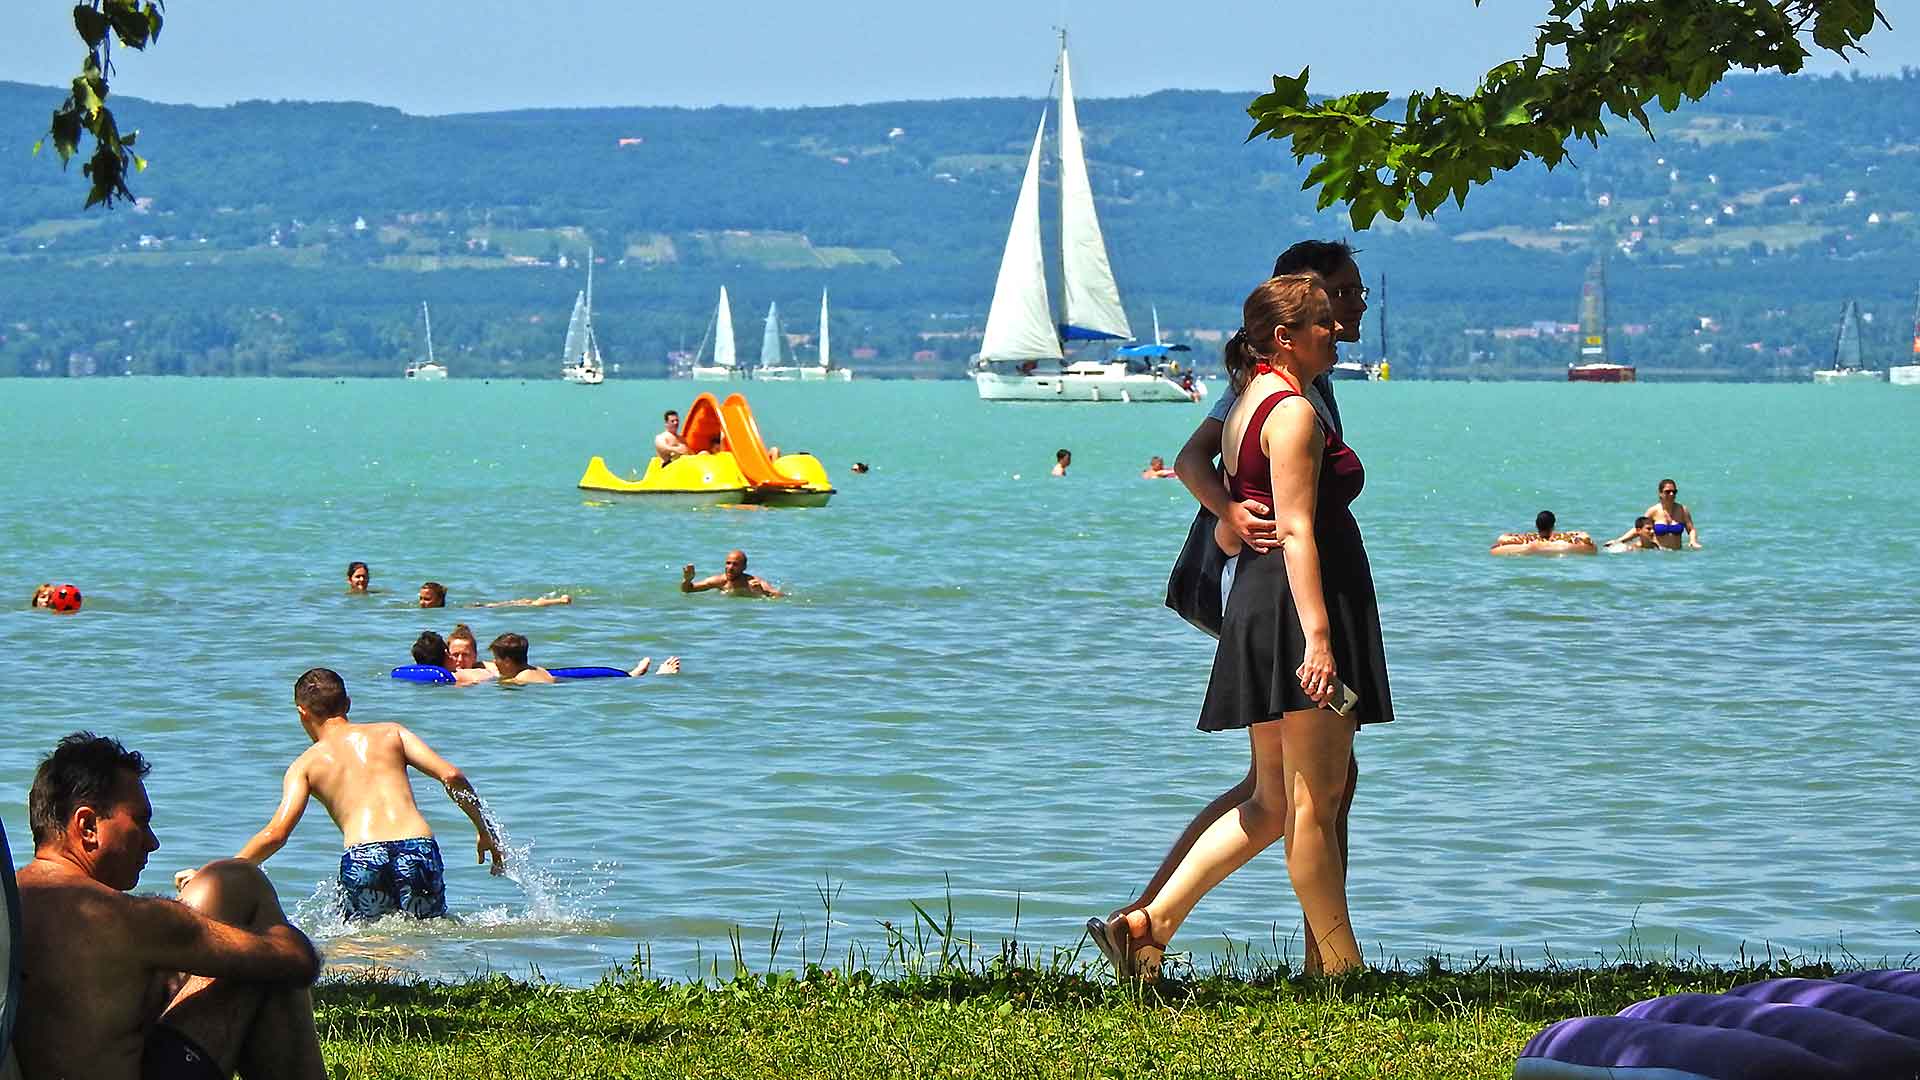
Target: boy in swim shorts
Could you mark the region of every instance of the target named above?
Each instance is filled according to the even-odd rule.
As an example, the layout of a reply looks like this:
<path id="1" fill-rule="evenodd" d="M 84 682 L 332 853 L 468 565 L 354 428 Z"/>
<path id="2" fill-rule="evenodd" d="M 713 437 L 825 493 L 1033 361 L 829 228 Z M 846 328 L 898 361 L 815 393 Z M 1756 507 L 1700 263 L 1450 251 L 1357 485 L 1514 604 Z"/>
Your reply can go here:
<path id="1" fill-rule="evenodd" d="M 283 847 L 303 813 L 309 797 L 318 798 L 342 831 L 346 849 L 338 870 L 347 918 L 370 919 L 398 911 L 420 919 L 447 914 L 443 864 L 434 834 L 414 802 L 407 771 L 410 766 L 439 780 L 476 829 L 477 863 L 492 855 L 491 873 L 503 873 L 505 856 L 498 838 L 480 812 L 479 796 L 464 774 L 405 727 L 396 723 L 353 723 L 347 716 L 351 703 L 339 674 L 317 667 L 297 679 L 293 695 L 302 727 L 314 743 L 287 768 L 281 801 L 270 822 L 243 847 L 236 857 L 259 864 Z"/>

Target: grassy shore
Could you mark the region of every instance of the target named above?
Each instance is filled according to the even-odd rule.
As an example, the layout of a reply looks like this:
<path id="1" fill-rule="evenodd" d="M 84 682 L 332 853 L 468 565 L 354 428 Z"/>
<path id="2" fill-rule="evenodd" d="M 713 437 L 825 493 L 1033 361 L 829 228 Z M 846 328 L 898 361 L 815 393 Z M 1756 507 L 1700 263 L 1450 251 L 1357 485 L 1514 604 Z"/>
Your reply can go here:
<path id="1" fill-rule="evenodd" d="M 333 1075 L 352 1078 L 721 1077 L 923 1078 L 1118 1077 L 1507 1078 L 1526 1039 L 1548 1022 L 1571 1016 L 1613 1012 L 1635 1000 L 1682 991 L 1717 992 L 1760 977 L 1831 975 L 1833 966 L 1783 960 L 1740 966 L 1677 962 L 1531 967 L 1489 962 L 1453 967 L 1431 960 L 1419 970 L 1374 971 L 1338 980 L 1305 979 L 1281 965 L 1224 964 L 1205 973 L 1183 970 L 1154 989 L 1123 988 L 1070 953 L 1039 963 L 1008 948 L 995 958 L 970 964 L 945 955 L 931 963 L 852 971 L 737 972 L 727 981 L 671 982 L 620 969 L 588 989 L 488 976 L 454 984 L 364 979 L 326 983 L 316 991 L 321 1036 Z"/>

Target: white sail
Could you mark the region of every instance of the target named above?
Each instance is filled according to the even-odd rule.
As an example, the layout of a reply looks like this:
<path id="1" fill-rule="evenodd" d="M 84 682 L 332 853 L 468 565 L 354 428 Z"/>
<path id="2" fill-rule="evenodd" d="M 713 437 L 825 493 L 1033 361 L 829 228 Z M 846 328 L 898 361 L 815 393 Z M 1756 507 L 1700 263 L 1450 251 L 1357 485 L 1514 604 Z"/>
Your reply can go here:
<path id="1" fill-rule="evenodd" d="M 1064 337 L 1131 339 L 1132 333 L 1121 303 L 1095 210 L 1071 88 L 1067 54 L 1063 38 L 1060 56 L 1060 115 L 1059 150 L 1061 175 L 1064 315 Z"/>
<path id="2" fill-rule="evenodd" d="M 830 367 L 828 306 L 827 291 L 823 289 L 820 312 L 818 346 L 818 358 L 819 366 L 824 369 Z"/>
<path id="3" fill-rule="evenodd" d="M 588 328 L 588 312 L 586 292 L 577 293 L 576 302 L 571 315 L 564 346 L 563 367 L 579 364 L 586 352 Z"/>
<path id="4" fill-rule="evenodd" d="M 735 368 L 737 364 L 736 349 L 732 317 L 726 287 L 722 286 L 720 290 L 716 319 L 714 362 L 715 366 L 725 368 Z"/>
<path id="5" fill-rule="evenodd" d="M 1837 333 L 1833 369 L 1843 371 L 1860 369 L 1862 365 L 1858 306 L 1850 299 L 1843 310 L 1843 316 Z"/>
<path id="6" fill-rule="evenodd" d="M 777 309 L 777 302 L 770 304 L 764 325 L 762 345 L 759 363 L 762 368 L 782 367 L 782 334 Z"/>
<path id="7" fill-rule="evenodd" d="M 1062 358 L 1060 343 L 1053 323 L 1045 277 L 1040 221 L 1039 192 L 1040 152 L 1045 123 L 1044 111 L 1027 163 L 982 340 L 980 358 L 987 361 L 1019 361 Z"/>

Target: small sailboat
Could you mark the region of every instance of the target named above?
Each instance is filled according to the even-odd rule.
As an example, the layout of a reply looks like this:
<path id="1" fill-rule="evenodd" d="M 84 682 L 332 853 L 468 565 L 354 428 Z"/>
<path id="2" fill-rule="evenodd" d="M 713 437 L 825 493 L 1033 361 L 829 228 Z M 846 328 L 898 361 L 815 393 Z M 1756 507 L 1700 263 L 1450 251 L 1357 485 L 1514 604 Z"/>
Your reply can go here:
<path id="1" fill-rule="evenodd" d="M 563 354 L 561 377 L 566 382 L 583 385 L 600 385 L 604 380 L 604 370 L 592 323 L 592 291 L 593 253 L 589 248 L 587 264 L 588 271 L 586 289 L 577 295 L 576 302 L 569 323 Z"/>
<path id="2" fill-rule="evenodd" d="M 1040 172 L 1046 116 L 1043 108 L 1020 188 L 974 372 L 980 398 L 998 401 L 1193 401 L 1197 397 L 1168 376 L 1168 370 L 1148 356 L 1117 355 L 1107 360 L 1068 360 L 1064 343 L 1124 342 L 1134 337 L 1121 302 L 1097 216 L 1073 97 L 1065 34 L 1062 30 L 1058 64 L 1059 87 L 1058 148 L 1061 199 L 1063 319 L 1055 325 L 1047 286 L 1040 220 Z"/>
<path id="3" fill-rule="evenodd" d="M 422 310 L 426 349 L 426 360 L 409 363 L 404 370 L 404 379 L 416 381 L 445 381 L 449 375 L 448 367 L 435 361 L 431 331 L 430 313 L 427 304 L 423 301 Z"/>
<path id="4" fill-rule="evenodd" d="M 711 322 L 708 336 L 713 342 L 712 362 L 704 365 L 701 360 L 705 355 L 705 339 L 693 362 L 690 374 L 695 381 L 724 381 L 745 378 L 746 374 L 738 365 L 735 337 L 730 304 L 726 288 L 722 285 L 714 316 Z"/>
<path id="5" fill-rule="evenodd" d="M 1888 370 L 1889 382 L 1894 385 L 1911 386 L 1920 386 L 1920 290 L 1917 289 L 1912 351 L 1913 363 L 1891 366 Z"/>
<path id="6" fill-rule="evenodd" d="M 1605 258 L 1596 258 L 1589 268 L 1583 283 L 1580 313 L 1580 342 L 1577 362 L 1569 364 L 1567 376 L 1569 382 L 1627 383 L 1637 381 L 1637 369 L 1633 366 L 1610 361 L 1607 343 L 1607 311 L 1605 291 Z"/>
<path id="7" fill-rule="evenodd" d="M 1849 300 L 1845 305 L 1836 334 L 1833 365 L 1828 369 L 1813 372 L 1813 382 L 1820 384 L 1851 384 L 1879 382 L 1884 380 L 1885 372 L 1862 367 L 1862 358 L 1859 309 L 1856 302 Z"/>
<path id="8" fill-rule="evenodd" d="M 816 366 L 801 369 L 802 381 L 850 381 L 853 376 L 852 369 L 845 367 L 837 367 L 832 364 L 829 346 L 829 314 L 827 290 L 823 289 L 821 299 L 817 345 L 818 351 L 818 362 Z"/>

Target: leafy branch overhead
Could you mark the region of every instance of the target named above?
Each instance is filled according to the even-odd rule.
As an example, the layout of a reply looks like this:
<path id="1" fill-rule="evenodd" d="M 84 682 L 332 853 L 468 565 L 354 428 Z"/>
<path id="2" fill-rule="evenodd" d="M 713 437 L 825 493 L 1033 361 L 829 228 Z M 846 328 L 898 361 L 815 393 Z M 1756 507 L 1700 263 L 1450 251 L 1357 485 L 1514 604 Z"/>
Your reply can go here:
<path id="1" fill-rule="evenodd" d="M 1275 75 L 1272 92 L 1258 97 L 1247 110 L 1256 122 L 1248 138 L 1289 139 L 1296 162 L 1318 157 L 1302 188 L 1319 187 L 1318 208 L 1346 203 L 1355 229 L 1366 229 L 1380 214 L 1399 222 L 1410 205 L 1425 218 L 1450 197 L 1461 206 L 1471 189 L 1531 158 L 1556 167 L 1575 137 L 1597 146 L 1609 116 L 1631 119 L 1651 136 L 1648 105 L 1671 113 L 1684 100 L 1698 100 L 1734 68 L 1794 74 L 1818 48 L 1848 59 L 1876 24 L 1889 25 L 1873 0 L 1555 0 L 1530 55 L 1492 67 L 1469 96 L 1437 90 L 1408 95 L 1403 120 L 1375 116 L 1390 98 L 1386 91 L 1350 93 L 1315 103 L 1308 101 L 1309 68 L 1292 78 Z"/>
<path id="2" fill-rule="evenodd" d="M 142 50 L 159 36 L 163 23 L 163 0 L 87 0 L 73 7 L 74 27 L 88 48 L 80 74 L 73 79 L 71 93 L 53 114 L 48 135 L 34 145 L 36 155 L 49 137 L 64 167 L 78 151 L 84 134 L 91 134 L 96 145 L 82 171 L 92 182 L 86 206 L 112 205 L 114 198 L 133 198 L 126 184 L 127 172 L 144 170 L 147 162 L 132 151 L 138 132 L 121 135 L 112 112 L 105 103 L 109 93 L 107 78 L 113 71 L 112 48 L 115 40 L 125 47 Z"/>

